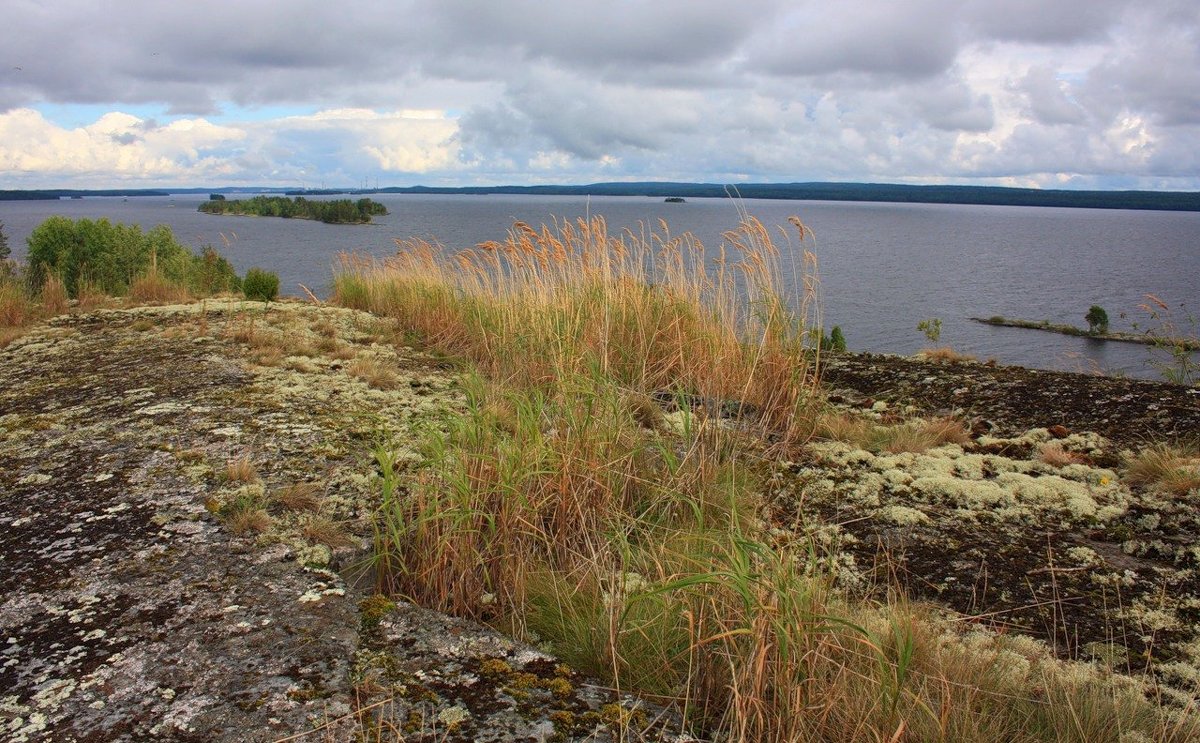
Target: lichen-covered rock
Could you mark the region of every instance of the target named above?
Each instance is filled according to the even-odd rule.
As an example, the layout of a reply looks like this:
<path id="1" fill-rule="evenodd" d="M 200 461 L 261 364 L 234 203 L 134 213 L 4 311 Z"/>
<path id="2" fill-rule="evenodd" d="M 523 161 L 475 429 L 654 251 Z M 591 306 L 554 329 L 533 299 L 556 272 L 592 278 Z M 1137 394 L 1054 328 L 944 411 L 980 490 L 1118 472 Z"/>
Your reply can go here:
<path id="1" fill-rule="evenodd" d="M 618 701 L 565 672 L 522 699 L 488 692 L 483 681 L 459 694 L 435 679 L 463 685 L 477 670 L 476 649 L 532 674 L 519 647 L 493 633 L 411 608 L 379 620 L 365 643 L 356 587 L 332 570 L 361 562 L 374 501 L 372 446 L 388 446 L 410 462 L 416 426 L 438 426 L 461 405 L 452 379 L 431 360 L 389 343 L 383 322 L 360 312 L 292 303 L 207 302 L 200 304 L 107 311 L 59 318 L 0 350 L 0 741 L 266 741 L 314 730 L 312 740 L 355 740 L 390 709 L 403 710 L 409 731 L 483 731 L 493 719 L 552 738 L 655 718 L 655 713 L 625 707 L 593 726 L 564 724 L 560 710 L 582 715 Z M 378 706 L 361 682 L 371 674 L 363 658 L 382 654 L 410 680 L 427 677 L 430 697 L 402 697 Z M 360 356 L 387 372 L 386 386 L 348 372 Z"/>

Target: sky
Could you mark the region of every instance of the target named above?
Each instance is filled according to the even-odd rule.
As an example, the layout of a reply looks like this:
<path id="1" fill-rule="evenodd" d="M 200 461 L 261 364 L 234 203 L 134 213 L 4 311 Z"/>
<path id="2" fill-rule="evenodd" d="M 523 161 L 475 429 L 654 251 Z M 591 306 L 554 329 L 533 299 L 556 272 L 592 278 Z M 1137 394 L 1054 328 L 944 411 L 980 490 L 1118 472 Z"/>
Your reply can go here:
<path id="1" fill-rule="evenodd" d="M 1195 0 L 728 0 L 359 0 L 351 4 L 300 0 L 165 2 L 160 0 L 4 0 L 0 38 L 0 189 L 56 187 L 482 185 L 661 180 L 717 182 L 851 181 L 999 185 L 1069 188 L 1200 190 L 1200 3 Z"/>

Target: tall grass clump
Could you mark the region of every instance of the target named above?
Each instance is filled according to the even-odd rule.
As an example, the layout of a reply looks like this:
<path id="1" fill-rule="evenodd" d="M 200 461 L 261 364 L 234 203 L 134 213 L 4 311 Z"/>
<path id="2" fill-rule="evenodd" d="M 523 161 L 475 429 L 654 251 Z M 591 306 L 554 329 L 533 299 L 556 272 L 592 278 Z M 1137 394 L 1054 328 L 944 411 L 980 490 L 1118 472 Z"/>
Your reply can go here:
<path id="1" fill-rule="evenodd" d="M 19 327 L 32 320 L 36 309 L 25 287 L 18 277 L 3 271 L 3 266 L 0 266 L 0 327 L 7 328 Z"/>
<path id="2" fill-rule="evenodd" d="M 417 239 L 398 241 L 399 253 L 382 261 L 343 255 L 334 283 L 335 299 L 345 305 L 394 317 L 442 352 L 468 358 L 490 377 L 541 387 L 594 372 L 620 387 L 646 392 L 680 390 L 709 399 L 734 401 L 784 440 L 797 442 L 808 436 L 816 357 L 806 351 L 807 312 L 816 289 L 813 254 L 790 249 L 785 254 L 803 264 L 794 271 L 806 284 L 798 293 L 783 286 L 780 262 L 784 258 L 767 228 L 749 217 L 729 233 L 716 256 L 707 256 L 702 244 L 691 234 L 673 236 L 663 222 L 658 230 L 610 235 L 604 220 L 599 217 L 535 228 L 518 221 L 503 242 L 491 242 L 452 255 L 435 243 Z M 794 312 L 787 299 L 799 293 L 804 303 Z M 795 231 L 802 240 L 807 230 L 796 220 Z"/>
<path id="3" fill-rule="evenodd" d="M 746 218 L 713 257 L 691 235 L 673 236 L 666 229 L 613 236 L 600 218 L 537 228 L 518 222 L 505 239 L 453 255 L 427 240 L 400 241 L 398 255 L 383 261 L 344 256 L 333 287 L 337 302 L 393 318 L 433 350 L 471 362 L 462 384 L 466 409 L 424 438 L 420 467 L 407 470 L 386 441 L 375 449 L 382 498 L 374 523 L 374 571 L 381 590 L 443 611 L 483 620 L 525 639 L 538 638 L 568 662 L 618 688 L 677 702 L 692 729 L 715 741 L 980 741 L 1118 740 L 1128 730 L 1155 740 L 1184 740 L 1197 729 L 1173 727 L 1137 692 L 1106 686 L 1093 674 L 1060 675 L 1048 648 L 1036 664 L 1028 651 L 967 649 L 956 628 L 896 599 L 880 603 L 845 597 L 813 539 L 769 530 L 760 499 L 775 456 L 790 452 L 814 435 L 833 435 L 838 424 L 818 407 L 814 259 L 806 253 L 780 250 L 762 224 Z M 904 432 L 929 447 L 962 436 L 961 425 L 939 420 Z M 780 262 L 795 254 L 798 286 L 784 287 Z M 853 426 L 842 434 L 874 435 L 875 428 Z M 795 221 L 793 237 L 805 240 L 808 230 Z"/>

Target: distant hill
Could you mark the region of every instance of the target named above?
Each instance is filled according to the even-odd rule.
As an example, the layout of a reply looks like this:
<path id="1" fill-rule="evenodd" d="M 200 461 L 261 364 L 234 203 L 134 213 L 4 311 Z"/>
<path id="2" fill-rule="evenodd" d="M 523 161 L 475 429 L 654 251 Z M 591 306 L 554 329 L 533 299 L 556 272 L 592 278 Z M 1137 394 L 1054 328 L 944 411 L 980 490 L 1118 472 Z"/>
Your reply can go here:
<path id="1" fill-rule="evenodd" d="M 118 196 L 169 196 L 171 191 L 148 189 L 115 189 L 97 190 L 75 189 L 46 189 L 44 190 L 0 190 L 0 201 L 11 200 L 56 200 L 64 198 Z"/>
<path id="2" fill-rule="evenodd" d="M 719 198 L 734 197 L 770 199 L 869 202 L 929 203 L 1188 211 L 1200 211 L 1200 192 L 1142 191 L 1091 191 L 980 186 L 932 185 L 924 186 L 889 184 L 811 182 L 807 183 L 762 183 L 729 185 L 709 183 L 656 182 L 610 182 L 579 185 L 440 187 L 419 186 L 366 189 L 330 189 L 298 190 L 273 187 L 84 190 L 62 189 L 27 191 L 0 191 L 0 200 L 21 199 L 54 199 L 76 196 L 157 196 L 188 193 L 285 193 L 295 195 L 444 194 L 482 195 L 494 194 L 539 195 L 572 195 Z"/>
<path id="3" fill-rule="evenodd" d="M 1200 192 L 1116 191 L 1084 191 L 975 186 L 920 186 L 889 184 L 840 183 L 789 183 L 724 185 L 720 184 L 657 182 L 614 182 L 573 186 L 568 185 L 475 187 L 414 187 L 377 189 L 377 193 L 581 195 L 616 195 L 658 197 L 729 197 L 798 200 L 1036 206 L 1089 208 L 1200 211 Z"/>

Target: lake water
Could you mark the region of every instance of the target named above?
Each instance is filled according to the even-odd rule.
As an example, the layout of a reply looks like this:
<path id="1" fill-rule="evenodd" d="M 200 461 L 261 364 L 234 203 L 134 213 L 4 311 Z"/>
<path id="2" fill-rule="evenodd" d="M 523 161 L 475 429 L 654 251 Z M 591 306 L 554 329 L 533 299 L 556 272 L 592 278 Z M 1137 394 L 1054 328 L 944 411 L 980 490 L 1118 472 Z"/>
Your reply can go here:
<path id="1" fill-rule="evenodd" d="M 1138 307 L 1150 293 L 1200 314 L 1200 213 L 982 206 L 744 200 L 742 206 L 769 226 L 784 225 L 791 214 L 800 217 L 817 235 L 808 246 L 819 257 L 825 325 L 841 325 L 852 350 L 910 354 L 930 344 L 915 327 L 922 318 L 938 317 L 944 322 L 940 344 L 983 358 L 1033 367 L 1155 376 L 1148 346 L 1093 341 L 1028 330 L 990 327 L 969 321 L 970 316 L 998 316 L 1086 325 L 1082 317 L 1092 303 L 1105 307 L 1116 330 L 1147 319 Z M 206 196 L 103 198 L 41 202 L 0 201 L 0 215 L 15 258 L 24 257 L 26 239 L 35 226 L 50 215 L 96 218 L 143 225 L 168 224 L 183 243 L 218 246 L 240 272 L 256 265 L 279 273 L 284 293 L 299 294 L 301 283 L 325 295 L 337 253 L 348 250 L 384 256 L 394 250 L 393 239 L 413 236 L 437 239 L 449 247 L 467 247 L 487 239 L 501 239 L 514 219 L 536 224 L 553 219 L 603 214 L 612 232 L 665 218 L 674 233 L 692 230 L 714 253 L 723 231 L 737 226 L 736 203 L 726 199 L 690 199 L 682 205 L 639 197 L 381 195 L 373 196 L 392 212 L 364 226 L 328 225 L 308 221 L 209 215 L 195 211 Z"/>

